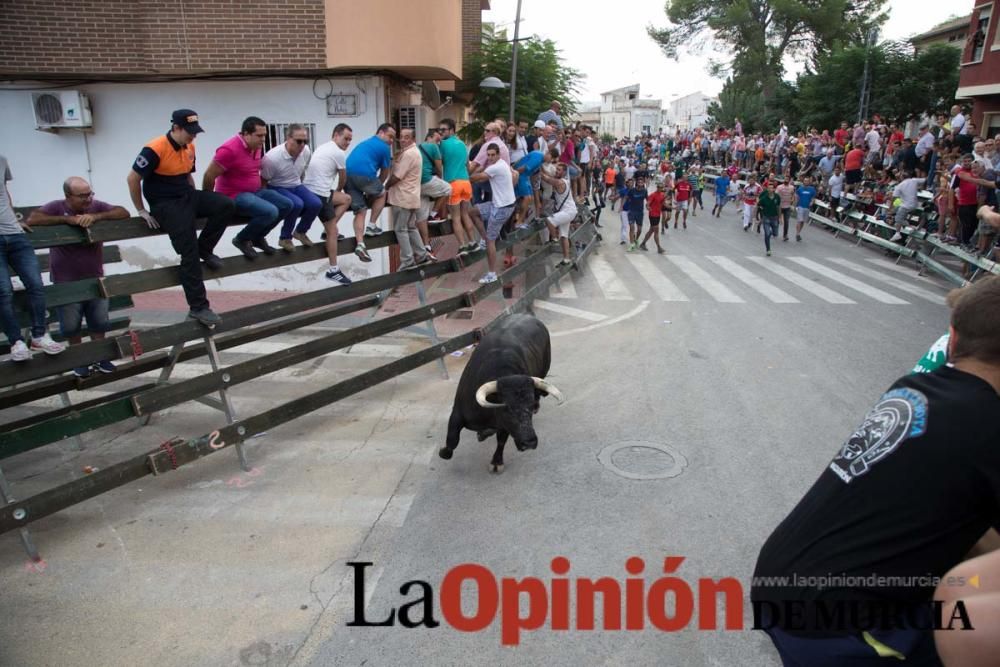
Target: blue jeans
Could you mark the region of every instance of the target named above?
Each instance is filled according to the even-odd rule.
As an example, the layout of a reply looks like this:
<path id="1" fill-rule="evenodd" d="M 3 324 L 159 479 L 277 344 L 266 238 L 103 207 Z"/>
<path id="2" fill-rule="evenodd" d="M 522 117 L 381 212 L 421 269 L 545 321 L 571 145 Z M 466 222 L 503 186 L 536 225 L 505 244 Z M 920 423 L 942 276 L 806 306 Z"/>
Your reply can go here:
<path id="1" fill-rule="evenodd" d="M 58 308 L 59 313 L 60 331 L 63 336 L 68 338 L 80 336 L 83 320 L 86 319 L 87 326 L 90 333 L 105 333 L 110 329 L 109 314 L 109 299 L 95 298 L 86 301 L 65 305 Z"/>
<path id="2" fill-rule="evenodd" d="M 292 208 L 292 202 L 287 198 L 274 190 L 262 189 L 255 193 L 241 193 L 234 198 L 237 215 L 245 216 L 250 218 L 249 222 L 236 236 L 234 240 L 241 242 L 262 239 L 286 216 Z"/>
<path id="3" fill-rule="evenodd" d="M 778 217 L 762 217 L 763 223 L 762 223 L 764 234 L 765 247 L 768 252 L 771 248 L 770 243 L 771 238 L 778 235 Z"/>
<path id="4" fill-rule="evenodd" d="M 285 217 L 279 237 L 281 239 L 291 239 L 293 233 L 306 233 L 317 216 L 322 206 L 321 199 L 302 184 L 293 188 L 274 187 L 270 189 L 286 197 L 292 204 L 292 208 Z M 301 217 L 297 227 L 294 223 Z"/>
<path id="5" fill-rule="evenodd" d="M 35 250 L 24 233 L 0 235 L 0 318 L 7 340 L 12 346 L 16 341 L 23 340 L 17 316 L 14 310 L 10 268 L 14 270 L 24 285 L 27 297 L 31 319 L 31 333 L 33 337 L 40 337 L 46 333 L 46 311 L 42 280 Z"/>

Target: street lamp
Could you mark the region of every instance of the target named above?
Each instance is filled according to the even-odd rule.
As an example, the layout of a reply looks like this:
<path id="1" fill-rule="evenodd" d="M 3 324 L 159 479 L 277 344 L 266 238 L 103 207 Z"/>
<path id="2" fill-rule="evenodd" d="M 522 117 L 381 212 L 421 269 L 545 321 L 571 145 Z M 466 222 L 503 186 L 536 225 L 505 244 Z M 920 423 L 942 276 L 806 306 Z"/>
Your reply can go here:
<path id="1" fill-rule="evenodd" d="M 512 45 L 512 60 L 511 81 L 508 85 L 496 77 L 491 76 L 484 79 L 480 84 L 480 88 L 487 89 L 499 89 L 510 88 L 509 113 L 509 120 L 514 121 L 517 72 L 517 58 L 518 50 L 520 17 L 522 0 L 518 0 L 516 10 L 514 34 Z"/>

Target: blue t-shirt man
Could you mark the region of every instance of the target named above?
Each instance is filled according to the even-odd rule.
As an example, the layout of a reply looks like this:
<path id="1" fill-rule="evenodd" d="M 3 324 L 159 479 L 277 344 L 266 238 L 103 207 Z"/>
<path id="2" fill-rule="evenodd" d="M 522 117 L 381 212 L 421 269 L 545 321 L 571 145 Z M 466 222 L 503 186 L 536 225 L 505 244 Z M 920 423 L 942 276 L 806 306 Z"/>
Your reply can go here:
<path id="1" fill-rule="evenodd" d="M 530 196 L 534 193 L 531 184 L 531 178 L 540 168 L 544 161 L 544 155 L 542 151 L 536 150 L 528 153 L 514 164 L 512 167 L 522 173 L 521 174 L 515 186 L 515 196 L 519 198 Z"/>
<path id="2" fill-rule="evenodd" d="M 715 193 L 717 198 L 723 198 L 727 196 L 730 183 L 730 178 L 724 171 L 723 174 L 715 178 Z"/>
<path id="3" fill-rule="evenodd" d="M 797 203 L 797 207 L 806 209 L 810 208 L 811 204 L 817 193 L 816 188 L 810 185 L 801 185 L 797 187 L 796 192 L 798 198 Z"/>
<path id="4" fill-rule="evenodd" d="M 351 175 L 357 175 L 377 179 L 379 169 L 388 169 L 391 165 L 391 152 L 388 144 L 377 136 L 373 136 L 356 145 L 346 159 L 346 172 Z"/>
<path id="5" fill-rule="evenodd" d="M 630 219 L 640 219 L 644 211 L 645 201 L 648 197 L 648 193 L 645 187 L 633 187 L 626 191 L 626 195 L 625 209 L 628 213 Z"/>

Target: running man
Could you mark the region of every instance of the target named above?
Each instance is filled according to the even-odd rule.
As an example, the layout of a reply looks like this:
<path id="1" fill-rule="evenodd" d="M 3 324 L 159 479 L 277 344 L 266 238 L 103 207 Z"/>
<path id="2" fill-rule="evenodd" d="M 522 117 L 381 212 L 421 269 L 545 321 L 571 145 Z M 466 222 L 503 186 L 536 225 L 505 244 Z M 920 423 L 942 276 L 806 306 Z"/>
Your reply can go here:
<path id="1" fill-rule="evenodd" d="M 687 230 L 687 223 L 688 209 L 692 193 L 690 181 L 682 176 L 676 178 L 675 189 L 675 201 L 676 203 L 674 217 L 674 228 L 677 229 L 678 220 L 683 213 L 683 228 Z"/>
<path id="2" fill-rule="evenodd" d="M 721 213 L 727 201 L 729 194 L 730 177 L 727 172 L 722 172 L 715 180 L 714 186 L 715 196 L 715 202 L 711 214 L 718 218 L 721 217 Z"/>
<path id="3" fill-rule="evenodd" d="M 762 191 L 761 187 L 757 182 L 757 178 L 755 174 L 748 175 L 748 181 L 742 192 L 743 210 L 743 231 L 748 232 L 755 217 L 757 205 L 757 200 Z"/>
<path id="4" fill-rule="evenodd" d="M 626 251 L 631 252 L 636 250 L 638 246 L 638 237 L 641 232 L 645 210 L 645 201 L 648 195 L 644 182 L 642 177 L 636 179 L 635 186 L 629 189 L 626 194 L 628 215 L 629 237 L 629 245 Z"/>
<path id="5" fill-rule="evenodd" d="M 639 246 L 642 251 L 648 251 L 646 244 L 650 237 L 654 239 L 659 255 L 665 252 L 660 242 L 659 227 L 661 219 L 663 203 L 666 197 L 665 192 L 665 185 L 661 183 L 654 192 L 647 197 L 647 201 L 650 224 L 650 228 L 645 237 Z"/>
<path id="6" fill-rule="evenodd" d="M 816 188 L 812 185 L 812 177 L 807 175 L 804 178 L 801 185 L 796 189 L 797 205 L 796 241 L 801 242 L 801 232 L 805 223 L 809 218 L 810 208 L 813 200 L 816 196 L 817 192 Z"/>
<path id="7" fill-rule="evenodd" d="M 758 204 L 762 220 L 762 225 L 764 229 L 764 237 L 766 256 L 772 256 L 770 241 L 772 237 L 776 237 L 778 232 L 778 220 L 781 203 L 781 196 L 777 194 L 775 181 L 772 178 L 768 183 L 765 191 L 760 195 Z"/>

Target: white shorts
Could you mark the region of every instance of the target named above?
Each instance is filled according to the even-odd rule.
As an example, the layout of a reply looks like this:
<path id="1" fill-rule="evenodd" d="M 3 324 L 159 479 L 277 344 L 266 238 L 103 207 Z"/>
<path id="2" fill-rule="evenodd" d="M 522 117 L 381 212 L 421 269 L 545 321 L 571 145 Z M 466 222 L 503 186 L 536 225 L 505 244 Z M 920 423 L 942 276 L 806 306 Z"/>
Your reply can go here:
<path id="1" fill-rule="evenodd" d="M 801 223 L 805 223 L 809 218 L 810 209 L 801 207 L 796 207 L 796 217 L 797 221 Z"/>
<path id="2" fill-rule="evenodd" d="M 577 211 L 573 209 L 568 210 L 564 209 L 549 216 L 549 222 L 558 229 L 560 238 L 568 238 L 571 224 L 577 215 Z"/>
<path id="3" fill-rule="evenodd" d="M 688 208 L 688 199 L 683 201 L 678 201 L 674 204 L 677 211 L 686 211 Z"/>

